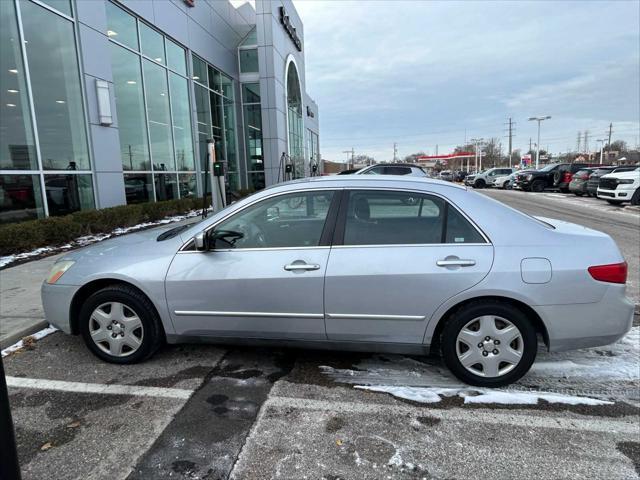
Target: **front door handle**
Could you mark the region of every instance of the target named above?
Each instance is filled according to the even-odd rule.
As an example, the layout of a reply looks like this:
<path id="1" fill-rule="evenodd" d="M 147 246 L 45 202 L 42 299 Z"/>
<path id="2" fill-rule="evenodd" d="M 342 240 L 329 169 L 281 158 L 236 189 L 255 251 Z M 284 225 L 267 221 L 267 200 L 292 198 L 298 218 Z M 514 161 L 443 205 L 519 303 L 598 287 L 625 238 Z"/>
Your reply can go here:
<path id="1" fill-rule="evenodd" d="M 317 270 L 321 269 L 319 264 L 315 264 L 299 263 L 293 262 L 295 263 L 288 264 L 284 266 L 284 270 L 289 271 L 310 271 Z"/>
<path id="2" fill-rule="evenodd" d="M 473 266 L 476 264 L 475 260 L 467 259 L 446 259 L 442 260 L 439 260 L 436 262 L 437 266 L 444 267 L 453 266 L 457 266 L 464 267 Z"/>

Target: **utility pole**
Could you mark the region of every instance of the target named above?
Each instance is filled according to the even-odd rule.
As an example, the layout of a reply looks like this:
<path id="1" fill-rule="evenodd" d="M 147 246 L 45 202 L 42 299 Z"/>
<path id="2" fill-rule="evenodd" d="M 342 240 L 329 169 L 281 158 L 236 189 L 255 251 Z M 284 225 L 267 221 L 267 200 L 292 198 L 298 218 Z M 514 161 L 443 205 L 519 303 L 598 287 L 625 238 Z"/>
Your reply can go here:
<path id="1" fill-rule="evenodd" d="M 611 150 L 611 146 L 612 130 L 612 123 L 610 123 L 609 128 L 608 138 L 608 142 L 609 150 Z"/>
<path id="2" fill-rule="evenodd" d="M 396 163 L 397 161 L 397 144 L 398 143 L 394 142 L 393 147 L 393 163 Z"/>
<path id="3" fill-rule="evenodd" d="M 511 169 L 512 165 L 512 139 L 514 135 L 513 128 L 515 124 L 515 122 L 513 122 L 511 117 L 509 117 L 508 122 L 508 135 L 509 143 L 508 141 L 509 162 L 509 166 Z"/>
<path id="4" fill-rule="evenodd" d="M 589 135 L 589 131 L 587 130 L 585 130 L 584 135 L 584 152 L 588 154 L 589 152 L 589 141 L 588 139 Z"/>
<path id="5" fill-rule="evenodd" d="M 354 149 L 353 146 L 351 150 L 344 151 L 341 153 L 346 153 L 347 155 L 347 161 L 349 165 L 349 169 L 353 169 L 354 167 Z M 348 153 L 349 154 L 351 155 L 351 159 L 349 163 L 349 157 Z"/>
<path id="6" fill-rule="evenodd" d="M 532 139 L 530 136 L 529 143 L 529 152 L 533 151 L 532 150 Z"/>
<path id="7" fill-rule="evenodd" d="M 578 131 L 577 138 L 576 149 L 576 153 L 579 153 L 580 151 L 581 146 L 582 142 L 582 132 L 580 131 Z"/>

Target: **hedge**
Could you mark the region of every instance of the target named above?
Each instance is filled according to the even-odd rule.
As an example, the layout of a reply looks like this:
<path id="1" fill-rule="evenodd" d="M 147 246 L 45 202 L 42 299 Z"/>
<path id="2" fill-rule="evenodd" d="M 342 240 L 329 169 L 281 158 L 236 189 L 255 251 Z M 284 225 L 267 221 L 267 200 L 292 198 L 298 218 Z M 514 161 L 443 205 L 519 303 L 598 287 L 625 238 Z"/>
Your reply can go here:
<path id="1" fill-rule="evenodd" d="M 51 217 L 11 224 L 0 225 L 0 256 L 26 252 L 41 247 L 61 245 L 72 241 L 81 236 L 108 233 L 119 227 L 129 227 L 145 222 L 157 221 L 169 216 L 182 214 L 192 210 L 202 208 L 203 198 L 186 198 L 184 199 L 120 206 L 95 210 L 80 211 L 65 216 Z"/>

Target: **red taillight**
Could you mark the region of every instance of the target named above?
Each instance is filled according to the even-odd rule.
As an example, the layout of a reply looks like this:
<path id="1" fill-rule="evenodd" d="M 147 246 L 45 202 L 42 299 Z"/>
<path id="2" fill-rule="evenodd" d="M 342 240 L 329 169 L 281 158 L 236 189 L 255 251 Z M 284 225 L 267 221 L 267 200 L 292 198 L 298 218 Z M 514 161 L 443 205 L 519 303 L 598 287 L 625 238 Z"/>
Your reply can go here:
<path id="1" fill-rule="evenodd" d="M 626 284 L 628 267 L 626 262 L 622 262 L 622 263 L 603 265 L 589 267 L 588 271 L 595 280 L 612 283 Z"/>
<path id="2" fill-rule="evenodd" d="M 563 183 L 567 183 L 571 181 L 572 177 L 572 173 L 568 172 L 564 172 L 563 179 Z"/>

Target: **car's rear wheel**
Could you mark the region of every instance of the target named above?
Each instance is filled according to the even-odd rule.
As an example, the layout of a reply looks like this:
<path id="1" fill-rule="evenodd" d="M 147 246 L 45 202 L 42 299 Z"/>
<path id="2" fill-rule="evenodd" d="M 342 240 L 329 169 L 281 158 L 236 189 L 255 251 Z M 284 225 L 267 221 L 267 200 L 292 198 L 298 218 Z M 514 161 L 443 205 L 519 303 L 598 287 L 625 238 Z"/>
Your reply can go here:
<path id="1" fill-rule="evenodd" d="M 523 312 L 510 304 L 497 301 L 483 301 L 469 304 L 459 310 L 450 318 L 442 332 L 441 345 L 444 362 L 456 377 L 468 384 L 484 387 L 499 387 L 517 381 L 529 370 L 535 358 L 537 349 L 537 340 L 535 328 Z"/>
<path id="2" fill-rule="evenodd" d="M 573 193 L 577 196 L 583 196 L 584 194 L 583 192 L 579 191 L 574 191 Z"/>
<path id="3" fill-rule="evenodd" d="M 476 188 L 481 189 L 486 187 L 486 183 L 484 180 L 480 179 L 480 180 L 475 181 L 473 187 Z"/>
<path id="4" fill-rule="evenodd" d="M 98 357 L 108 362 L 122 364 L 135 363 L 149 358 L 158 348 L 164 338 L 161 325 L 155 310 L 149 299 L 136 289 L 125 285 L 112 285 L 95 292 L 83 304 L 80 313 L 80 332 L 89 349 Z"/>
<path id="5" fill-rule="evenodd" d="M 544 191 L 545 187 L 545 182 L 542 180 L 537 180 L 532 183 L 531 187 L 531 191 L 539 193 Z"/>

